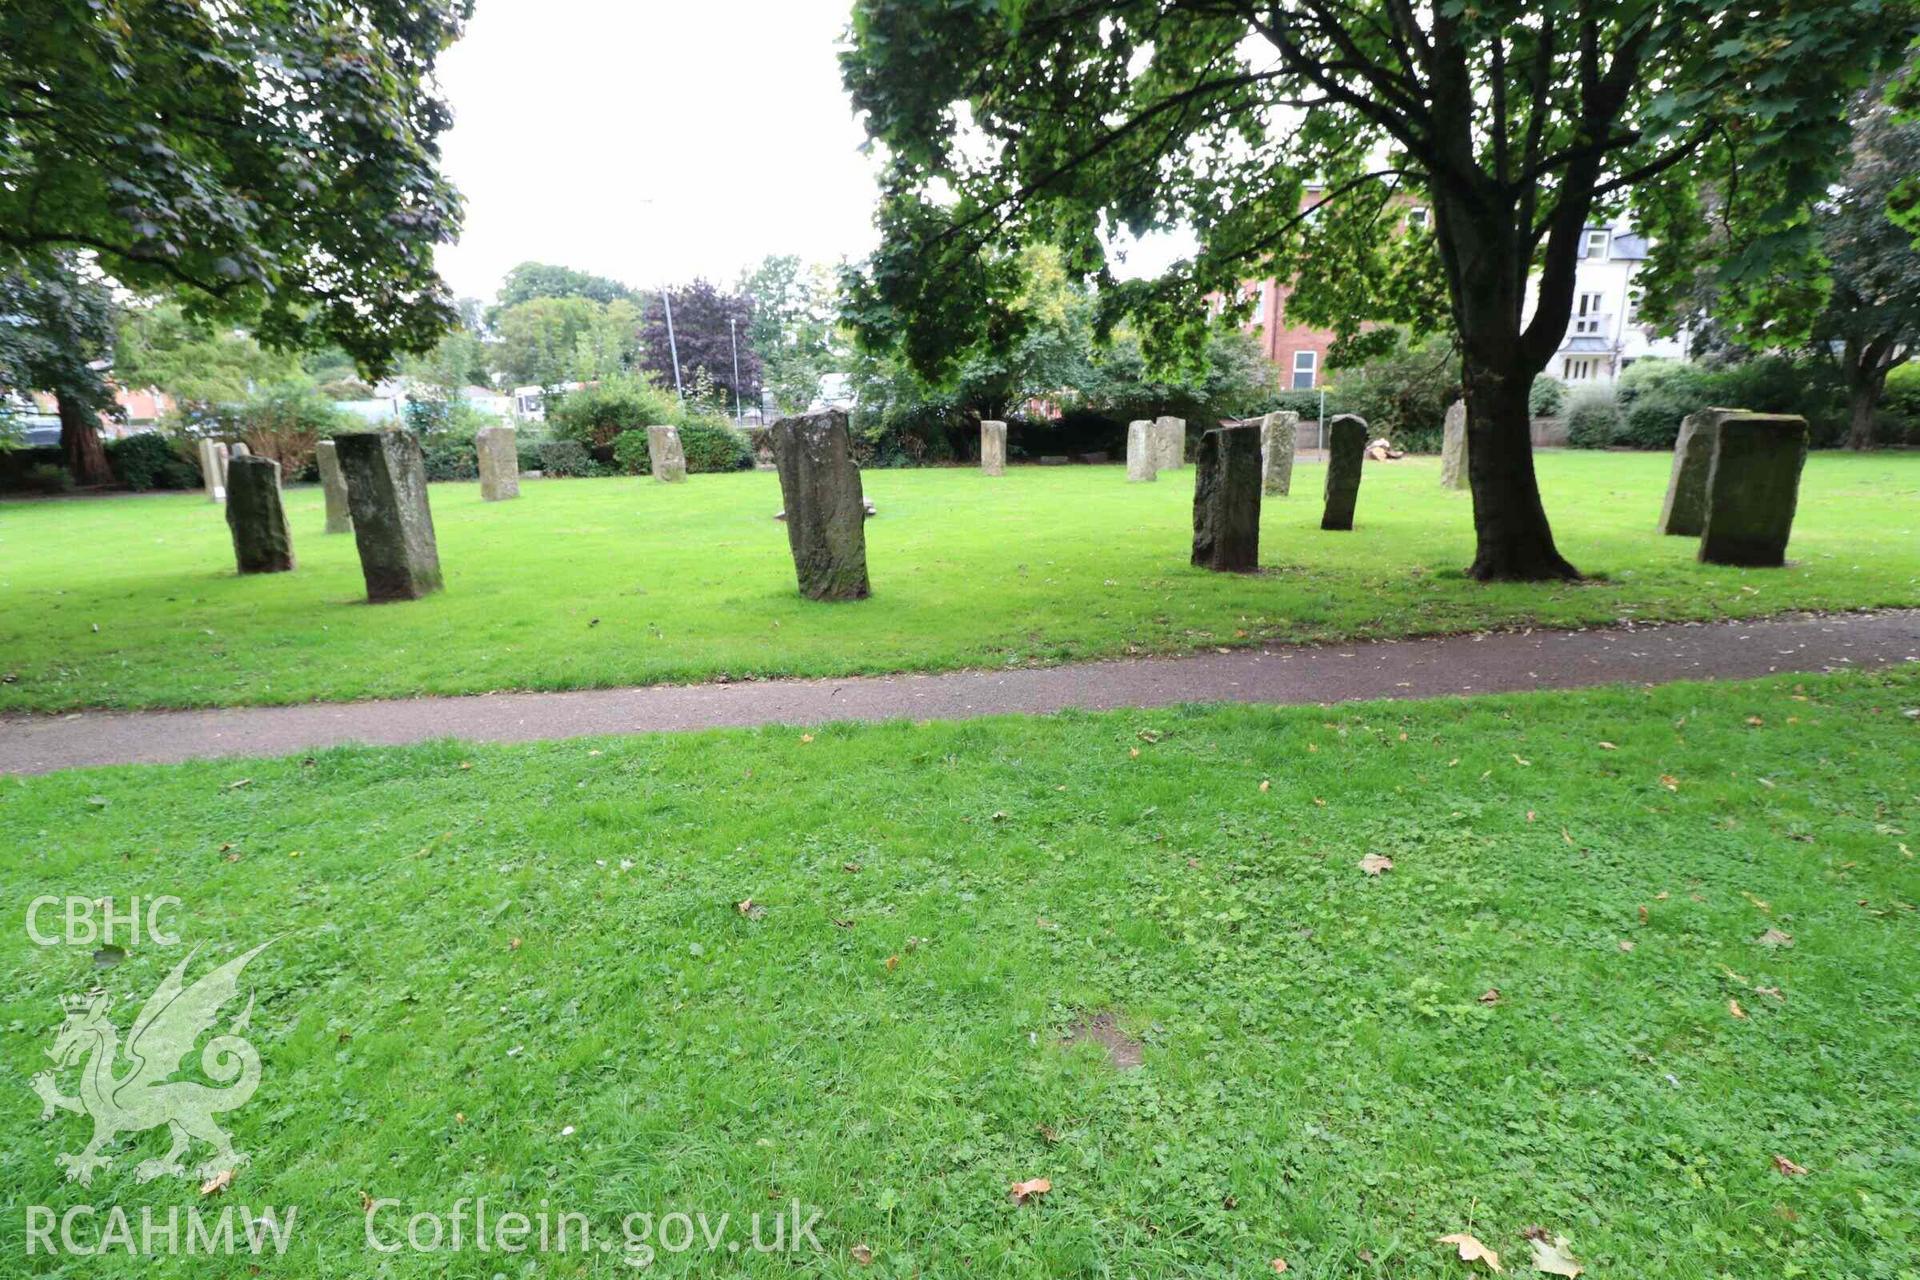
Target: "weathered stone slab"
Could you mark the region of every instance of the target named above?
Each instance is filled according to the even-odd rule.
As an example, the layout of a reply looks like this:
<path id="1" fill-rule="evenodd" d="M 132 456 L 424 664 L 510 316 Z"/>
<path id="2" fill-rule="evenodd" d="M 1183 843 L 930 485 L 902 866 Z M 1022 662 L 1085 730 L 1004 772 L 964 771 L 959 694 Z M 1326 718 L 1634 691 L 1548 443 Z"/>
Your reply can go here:
<path id="1" fill-rule="evenodd" d="M 372 603 L 416 599 L 443 588 L 422 455 L 417 439 L 405 432 L 354 432 L 334 436 L 339 463 L 346 479 L 352 523 L 369 599 Z"/>
<path id="2" fill-rule="evenodd" d="M 1007 440 L 1007 426 L 1004 421 L 982 420 L 980 425 L 981 431 L 981 472 L 987 476 L 998 477 L 1005 475 Z"/>
<path id="3" fill-rule="evenodd" d="M 224 502 L 226 495 L 226 459 L 225 446 L 217 441 L 202 439 L 198 445 L 204 487 L 210 502 Z"/>
<path id="4" fill-rule="evenodd" d="M 1184 419 L 1168 416 L 1160 416 L 1154 422 L 1156 443 L 1155 456 L 1156 470 L 1178 469 L 1184 465 L 1186 448 L 1186 423 Z"/>
<path id="5" fill-rule="evenodd" d="M 1202 434 L 1195 453 L 1196 478 L 1193 511 L 1192 565 L 1217 571 L 1250 572 L 1258 568 L 1260 513 L 1262 496 L 1261 427 L 1251 423 L 1209 429 Z"/>
<path id="6" fill-rule="evenodd" d="M 1713 407 L 1685 416 L 1680 426 L 1669 481 L 1657 530 L 1665 535 L 1696 537 L 1703 531 L 1707 502 L 1707 483 L 1711 465 L 1714 442 L 1721 424 L 1729 417 L 1747 414 L 1747 410 Z"/>
<path id="7" fill-rule="evenodd" d="M 325 534 L 352 533 L 352 524 L 345 477 L 340 467 L 336 446 L 330 438 L 316 443 L 316 461 L 323 492 L 325 512 Z"/>
<path id="8" fill-rule="evenodd" d="M 776 420 L 771 430 L 784 504 L 787 533 L 801 593 L 807 598 L 822 601 L 860 600 L 870 596 L 864 533 L 865 507 L 859 470 L 853 459 L 845 411 L 830 409 Z"/>
<path id="9" fill-rule="evenodd" d="M 1468 460 L 1467 411 L 1463 400 L 1456 400 L 1447 409 L 1444 420 L 1441 477 L 1443 489 L 1462 490 L 1469 488 Z"/>
<path id="10" fill-rule="evenodd" d="M 269 459 L 242 454 L 231 458 L 228 467 L 228 489 L 225 516 L 230 529 L 238 573 L 245 574 L 288 572 L 296 566 L 281 496 L 279 464 Z"/>
<path id="11" fill-rule="evenodd" d="M 1329 426 L 1329 459 L 1324 494 L 1325 503 L 1321 529 L 1343 531 L 1352 529 L 1369 430 L 1365 420 L 1355 415 L 1345 414 L 1334 417 Z"/>
<path id="12" fill-rule="evenodd" d="M 1290 492 L 1291 476 L 1295 457 L 1298 414 L 1289 410 L 1265 415 L 1260 422 L 1262 457 L 1263 493 L 1269 496 L 1287 496 Z"/>
<path id="13" fill-rule="evenodd" d="M 1129 424 L 1127 443 L 1127 478 L 1129 482 L 1148 482 L 1157 480 L 1155 425 L 1149 420 L 1135 420 Z"/>
<path id="14" fill-rule="evenodd" d="M 518 482 L 519 466 L 516 430 L 511 426 L 498 425 L 480 429 L 475 435 L 475 442 L 481 493 L 484 502 L 514 499 L 519 496 Z"/>
<path id="15" fill-rule="evenodd" d="M 229 455 L 229 459 L 234 458 L 251 456 L 251 452 L 249 446 L 243 442 L 235 442 L 230 446 Z"/>
<path id="16" fill-rule="evenodd" d="M 646 428 L 652 474 L 655 480 L 667 483 L 682 483 L 687 477 L 686 457 L 676 428 L 670 425 L 651 425 Z"/>
<path id="17" fill-rule="evenodd" d="M 1721 420 L 1714 434 L 1704 522 L 1698 556 L 1702 562 L 1739 566 L 1772 567 L 1783 565 L 1795 513 L 1800 478 L 1809 447 L 1806 419 L 1794 415 L 1732 414 Z"/>

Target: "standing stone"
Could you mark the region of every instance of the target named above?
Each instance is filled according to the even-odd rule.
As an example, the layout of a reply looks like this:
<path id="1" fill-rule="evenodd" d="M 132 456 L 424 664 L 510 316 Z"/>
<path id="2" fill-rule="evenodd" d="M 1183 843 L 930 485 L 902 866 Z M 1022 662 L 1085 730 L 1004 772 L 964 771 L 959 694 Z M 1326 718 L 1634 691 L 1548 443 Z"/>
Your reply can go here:
<path id="1" fill-rule="evenodd" d="M 1357 415 L 1343 414 L 1335 417 L 1329 425 L 1329 461 L 1324 493 L 1325 503 L 1321 529 L 1333 531 L 1351 530 L 1368 439 L 1368 424 Z"/>
<path id="2" fill-rule="evenodd" d="M 203 439 L 198 442 L 198 451 L 204 486 L 209 502 L 222 502 L 225 498 L 224 477 L 220 459 L 216 452 L 218 444 L 211 440 Z"/>
<path id="3" fill-rule="evenodd" d="M 1007 426 L 1004 421 L 981 420 L 981 470 L 984 475 L 992 477 L 1004 476 L 1006 464 Z"/>
<path id="4" fill-rule="evenodd" d="M 1129 482 L 1148 482 L 1157 480 L 1155 425 L 1151 421 L 1137 420 L 1130 423 L 1127 438 L 1127 478 Z"/>
<path id="5" fill-rule="evenodd" d="M 1468 462 L 1467 419 L 1466 407 L 1463 400 L 1456 400 L 1447 409 L 1444 420 L 1441 481 L 1443 489 L 1462 490 L 1469 488 Z"/>
<path id="6" fill-rule="evenodd" d="M 776 420 L 771 430 L 784 505 L 785 522 L 801 594 L 810 599 L 822 601 L 860 600 L 870 596 L 864 533 L 865 507 L 859 470 L 853 460 L 845 411 L 829 409 Z"/>
<path id="7" fill-rule="evenodd" d="M 1290 492 L 1291 475 L 1295 457 L 1298 414 L 1289 410 L 1266 414 L 1261 421 L 1263 493 L 1270 496 L 1287 496 Z"/>
<path id="8" fill-rule="evenodd" d="M 251 452 L 249 446 L 243 442 L 236 442 L 230 446 L 230 458 L 235 458 L 251 456 Z"/>
<path id="9" fill-rule="evenodd" d="M 657 481 L 668 483 L 684 482 L 687 475 L 687 464 L 683 448 L 676 427 L 669 425 L 651 425 L 646 427 L 652 474 Z"/>
<path id="10" fill-rule="evenodd" d="M 237 570 L 240 574 L 273 573 L 293 570 L 295 561 L 281 496 L 279 464 L 269 459 L 242 454 L 231 458 L 228 470 L 228 495 L 225 516 L 231 532 Z"/>
<path id="11" fill-rule="evenodd" d="M 339 463 L 346 478 L 352 523 L 370 603 L 418 599 L 443 587 L 421 450 L 416 438 L 407 432 L 348 432 L 334 437 Z"/>
<path id="12" fill-rule="evenodd" d="M 1740 566 L 1775 567 L 1783 565 L 1796 507 L 1800 477 L 1809 448 L 1806 419 L 1796 415 L 1732 414 L 1721 420 L 1714 437 L 1707 487 L 1706 510 L 1698 557 L 1701 562 Z"/>
<path id="13" fill-rule="evenodd" d="M 1160 416 L 1154 423 L 1156 443 L 1155 456 L 1156 471 L 1178 469 L 1184 465 L 1186 445 L 1186 423 L 1184 419 L 1168 416 Z"/>
<path id="14" fill-rule="evenodd" d="M 353 528 L 349 504 L 346 480 L 339 463 L 336 446 L 333 440 L 325 439 L 316 443 L 316 461 L 324 496 L 326 534 L 351 533 Z"/>
<path id="15" fill-rule="evenodd" d="M 515 428 L 498 424 L 476 431 L 475 440 L 482 499 L 490 502 L 517 498 L 519 494 L 518 483 L 519 464 Z"/>
<path id="16" fill-rule="evenodd" d="M 1746 415 L 1747 411 L 1727 408 L 1708 408 L 1686 416 L 1680 426 L 1668 485 L 1657 530 L 1666 535 L 1697 537 L 1703 531 L 1707 502 L 1707 485 L 1715 441 L 1721 424 L 1730 417 Z"/>
<path id="17" fill-rule="evenodd" d="M 1205 430 L 1195 453 L 1196 479 L 1193 512 L 1192 565 L 1217 571 L 1250 572 L 1258 568 L 1260 512 L 1262 496 L 1261 427 L 1249 423 Z"/>

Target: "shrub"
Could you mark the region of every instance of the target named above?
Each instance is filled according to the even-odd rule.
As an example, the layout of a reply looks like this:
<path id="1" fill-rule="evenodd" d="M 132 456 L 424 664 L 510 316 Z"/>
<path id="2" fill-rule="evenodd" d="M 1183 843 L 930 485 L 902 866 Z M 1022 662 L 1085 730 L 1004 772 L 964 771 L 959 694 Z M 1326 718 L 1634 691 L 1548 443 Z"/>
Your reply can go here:
<path id="1" fill-rule="evenodd" d="M 541 441 L 536 448 L 540 469 L 546 476 L 571 477 L 593 476 L 598 471 L 584 444 L 575 439 Z"/>
<path id="2" fill-rule="evenodd" d="M 1371 437 L 1386 437 L 1409 450 L 1438 451 L 1447 408 L 1461 393 L 1458 359 L 1447 344 L 1431 343 L 1416 347 L 1403 347 L 1339 375 L 1336 391 L 1344 412 L 1356 413 L 1367 421 Z"/>
<path id="3" fill-rule="evenodd" d="M 1552 417 L 1560 414 L 1565 405 L 1567 397 L 1567 385 L 1551 375 L 1543 373 L 1536 377 L 1530 389 L 1529 400 L 1530 415 L 1538 417 Z"/>
<path id="4" fill-rule="evenodd" d="M 348 424 L 343 415 L 311 387 L 283 386 L 259 393 L 222 415 L 229 433 L 243 437 L 253 453 L 278 461 L 286 478 L 297 477 L 313 465 L 315 443 L 343 429 Z"/>
<path id="5" fill-rule="evenodd" d="M 63 466 L 53 463 L 37 463 L 26 469 L 21 478 L 21 486 L 25 491 L 52 494 L 68 492 L 74 488 L 73 478 Z"/>
<path id="6" fill-rule="evenodd" d="M 627 475 L 641 475 L 649 472 L 651 463 L 650 450 L 646 430 L 639 428 L 625 430 L 615 438 L 612 447 L 613 466 L 621 473 Z"/>
<path id="7" fill-rule="evenodd" d="M 422 445 L 425 474 L 429 482 L 474 480 L 478 478 L 477 451 L 471 440 L 442 439 Z"/>
<path id="8" fill-rule="evenodd" d="M 680 410 L 673 396 L 640 378 L 615 378 L 548 400 L 546 418 L 548 429 L 556 440 L 576 442 L 587 450 L 610 449 L 622 432 L 651 425 L 675 422 Z"/>
<path id="9" fill-rule="evenodd" d="M 749 469 L 752 465 L 751 451 L 744 435 L 723 419 L 703 418 L 681 423 L 679 433 L 689 472 L 710 473 Z"/>
<path id="10" fill-rule="evenodd" d="M 198 468 L 180 456 L 172 442 L 159 432 L 147 431 L 107 442 L 105 449 L 112 469 L 121 482 L 134 491 L 157 489 L 191 489 L 199 486 L 201 478 Z"/>
<path id="11" fill-rule="evenodd" d="M 1663 396 L 1675 401 L 1701 400 L 1700 407 L 1704 407 L 1710 375 L 1698 364 L 1660 358 L 1641 358 L 1625 367 L 1615 385 L 1616 401 L 1624 412 L 1642 399 Z"/>
<path id="12" fill-rule="evenodd" d="M 1579 448 L 1606 448 L 1615 444 L 1620 434 L 1621 426 L 1619 409 L 1612 390 L 1603 388 L 1582 389 L 1572 397 L 1566 415 L 1569 445 Z"/>

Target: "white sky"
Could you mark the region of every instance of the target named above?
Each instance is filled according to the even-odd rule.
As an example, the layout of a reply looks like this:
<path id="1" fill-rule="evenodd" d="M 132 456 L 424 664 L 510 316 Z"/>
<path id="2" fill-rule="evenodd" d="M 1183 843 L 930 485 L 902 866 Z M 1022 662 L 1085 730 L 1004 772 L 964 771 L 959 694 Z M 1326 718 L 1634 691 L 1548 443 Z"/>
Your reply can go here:
<path id="1" fill-rule="evenodd" d="M 465 228 L 459 245 L 441 248 L 437 263 L 455 294 L 491 300 L 506 270 L 527 260 L 561 264 L 645 287 L 703 276 L 725 285 L 768 253 L 793 253 L 813 262 L 862 257 L 874 246 L 875 163 L 858 150 L 864 138 L 842 89 L 836 55 L 852 0 L 480 0 L 466 36 L 442 57 L 440 79 L 456 121 L 443 140 L 444 169 L 467 198 Z M 1142 250 L 1133 255 L 1135 270 L 1154 269 L 1171 253 Z"/>

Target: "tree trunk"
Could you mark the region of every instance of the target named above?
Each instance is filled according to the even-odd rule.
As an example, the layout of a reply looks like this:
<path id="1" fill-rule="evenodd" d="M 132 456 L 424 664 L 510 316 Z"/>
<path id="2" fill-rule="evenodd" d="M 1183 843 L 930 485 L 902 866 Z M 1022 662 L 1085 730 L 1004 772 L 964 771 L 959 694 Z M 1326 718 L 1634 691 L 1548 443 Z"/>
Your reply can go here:
<path id="1" fill-rule="evenodd" d="M 113 477 L 99 435 L 98 417 L 85 407 L 61 395 L 56 401 L 61 428 L 60 438 L 64 464 L 76 483 L 82 485 L 98 485 L 110 483 Z"/>
<path id="2" fill-rule="evenodd" d="M 1884 389 L 1886 373 L 1882 371 L 1852 369 L 1848 379 L 1849 387 L 1850 425 L 1847 443 L 1849 448 L 1855 450 L 1866 450 L 1873 447 L 1876 411 Z"/>
<path id="3" fill-rule="evenodd" d="M 1558 553 L 1539 492 L 1532 454 L 1529 400 L 1531 376 L 1516 366 L 1494 367 L 1476 359 L 1470 346 L 1463 366 L 1468 422 L 1468 468 L 1473 501 L 1477 551 L 1467 575 L 1481 581 L 1541 581 L 1578 578 L 1578 571 Z"/>

